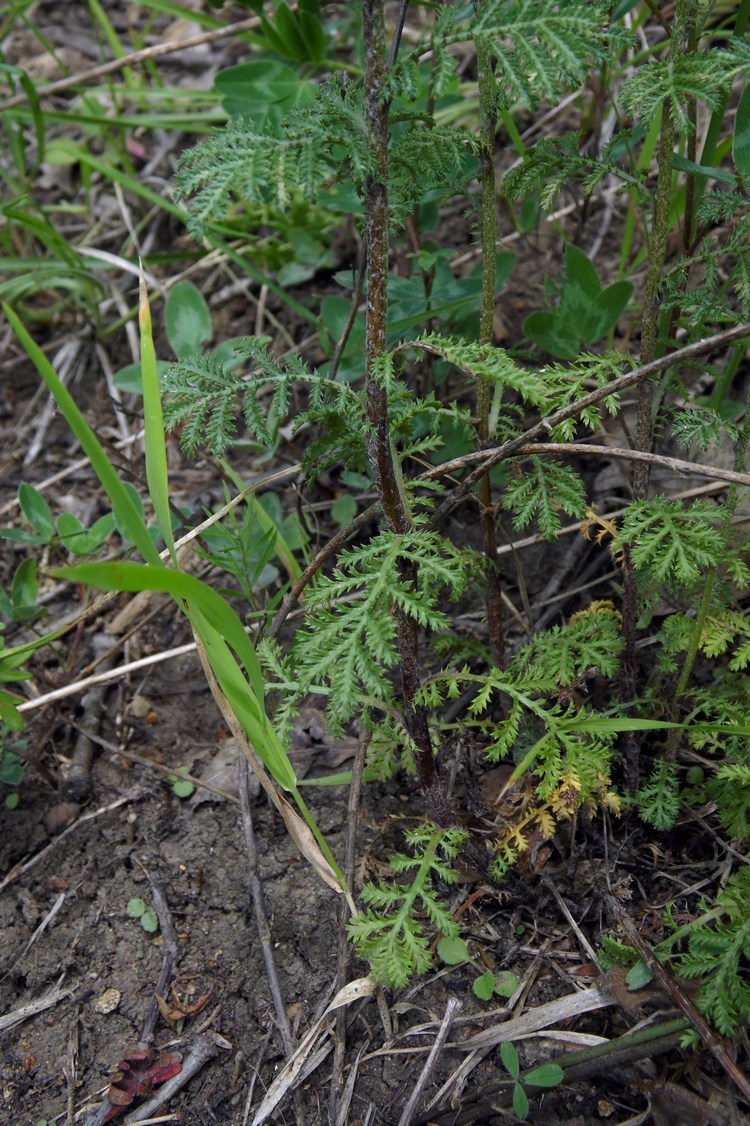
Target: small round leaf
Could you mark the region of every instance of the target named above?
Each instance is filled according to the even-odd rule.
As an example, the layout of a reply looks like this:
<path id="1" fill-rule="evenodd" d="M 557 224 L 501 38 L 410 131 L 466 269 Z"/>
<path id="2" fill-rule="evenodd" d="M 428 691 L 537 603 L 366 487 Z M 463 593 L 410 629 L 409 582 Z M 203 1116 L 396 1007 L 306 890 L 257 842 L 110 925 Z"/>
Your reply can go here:
<path id="1" fill-rule="evenodd" d="M 178 775 L 170 775 L 169 779 L 172 785 L 172 789 L 175 795 L 182 799 L 190 797 L 195 791 L 195 786 L 193 782 Z"/>
<path id="2" fill-rule="evenodd" d="M 645 962 L 640 960 L 631 968 L 626 977 L 626 982 L 630 990 L 636 990 L 641 988 L 653 980 L 654 974 Z"/>
<path id="3" fill-rule="evenodd" d="M 502 971 L 494 976 L 494 992 L 500 996 L 508 998 L 513 996 L 519 985 L 519 980 L 516 974 L 510 971 Z"/>
<path id="4" fill-rule="evenodd" d="M 473 992 L 479 999 L 486 1000 L 490 1000 L 494 994 L 495 984 L 494 975 L 488 971 L 475 980 L 473 984 Z"/>
<path id="5" fill-rule="evenodd" d="M 524 1075 L 524 1083 L 530 1086 L 549 1088 L 559 1085 L 563 1081 L 564 1075 L 564 1071 L 558 1064 L 550 1062 L 539 1066 L 533 1069 Z"/>
<path id="6" fill-rule="evenodd" d="M 140 918 L 140 922 L 143 929 L 145 931 L 149 934 L 155 934 L 159 926 L 157 914 L 151 907 L 144 912 Z"/>
<path id="7" fill-rule="evenodd" d="M 443 937 L 438 944 L 438 953 L 441 959 L 448 965 L 458 965 L 468 960 L 469 955 L 467 946 L 464 940 L 460 938 L 451 938 Z"/>

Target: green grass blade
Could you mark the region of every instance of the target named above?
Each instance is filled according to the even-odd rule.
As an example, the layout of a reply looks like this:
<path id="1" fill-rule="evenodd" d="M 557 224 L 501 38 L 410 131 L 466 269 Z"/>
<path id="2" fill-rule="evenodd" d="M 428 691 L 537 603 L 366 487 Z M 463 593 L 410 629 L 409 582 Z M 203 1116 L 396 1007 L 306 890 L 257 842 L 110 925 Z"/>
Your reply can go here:
<path id="1" fill-rule="evenodd" d="M 2 308 L 19 340 L 54 398 L 60 410 L 82 447 L 108 496 L 119 525 L 126 536 L 138 548 L 145 560 L 155 568 L 164 569 L 159 554 L 150 537 L 145 523 L 102 447 L 68 391 L 60 380 L 43 352 L 35 342 L 13 310 L 3 302 Z"/>
<path id="2" fill-rule="evenodd" d="M 619 733 L 625 731 L 634 731 L 665 730 L 679 728 L 685 726 L 676 722 L 623 716 L 618 717 L 594 716 L 583 718 L 578 718 L 574 716 L 569 719 L 567 717 L 556 720 L 556 729 L 575 732 L 600 734 Z"/>
<path id="3" fill-rule="evenodd" d="M 141 351 L 141 367 L 144 410 L 146 472 L 148 487 L 155 514 L 172 561 L 177 566 L 169 502 L 169 488 L 164 424 L 159 385 L 157 363 L 153 340 L 151 316 L 145 280 L 141 265 L 139 318 Z"/>
<path id="4" fill-rule="evenodd" d="M 346 881 L 332 852 L 299 791 L 293 768 L 286 752 L 261 705 L 260 711 L 248 692 L 246 683 L 224 640 L 206 620 L 201 613 L 193 608 L 190 612 L 190 620 L 221 690 L 256 751 L 276 781 L 291 794 L 312 837 L 306 832 L 302 823 L 290 807 L 277 806 L 293 839 L 302 853 L 328 885 L 346 894 Z"/>
<path id="5" fill-rule="evenodd" d="M 21 71 L 19 75 L 19 82 L 28 100 L 30 113 L 33 121 L 37 148 L 34 166 L 36 170 L 45 158 L 45 119 L 41 107 L 35 84 L 25 72 Z"/>
<path id="6" fill-rule="evenodd" d="M 120 59 L 127 53 L 111 21 L 98 0 L 88 0 L 92 21 L 98 25 L 114 57 Z M 134 73 L 132 67 L 126 67 L 123 72 L 123 76 L 129 84 L 134 84 Z"/>
<path id="7" fill-rule="evenodd" d="M 77 566 L 50 569 L 53 576 L 107 590 L 129 591 L 160 590 L 170 594 L 186 607 L 186 612 L 203 644 L 217 680 L 248 737 L 275 780 L 286 790 L 297 794 L 295 772 L 284 747 L 265 713 L 263 698 L 263 680 L 253 646 L 236 614 L 221 596 L 206 584 L 192 576 L 161 566 L 125 562 L 81 564 Z M 241 668 L 230 649 L 230 645 L 241 662 Z"/>
<path id="8" fill-rule="evenodd" d="M 147 590 L 160 590 L 185 601 L 189 613 L 195 607 L 224 640 L 231 646 L 246 670 L 257 702 L 262 707 L 264 696 L 264 681 L 252 643 L 248 637 L 238 616 L 224 598 L 205 583 L 195 577 L 163 566 L 160 561 L 158 566 L 120 561 L 115 562 L 87 563 L 72 567 L 54 568 L 49 571 L 53 576 L 84 583 L 106 591 L 114 590 L 136 592 Z"/>
<path id="9" fill-rule="evenodd" d="M 289 792 L 296 794 L 296 779 L 294 769 L 284 747 L 265 713 L 263 704 L 254 698 L 244 677 L 224 638 L 206 619 L 202 612 L 193 608 L 189 612 L 190 620 L 200 640 L 217 681 L 229 704 L 256 751 L 277 783 Z"/>
<path id="10" fill-rule="evenodd" d="M 186 4 L 181 4 L 173 0 L 143 0 L 143 6 L 157 12 L 164 13 L 187 20 L 209 29 L 217 29 L 224 26 L 224 21 Z"/>

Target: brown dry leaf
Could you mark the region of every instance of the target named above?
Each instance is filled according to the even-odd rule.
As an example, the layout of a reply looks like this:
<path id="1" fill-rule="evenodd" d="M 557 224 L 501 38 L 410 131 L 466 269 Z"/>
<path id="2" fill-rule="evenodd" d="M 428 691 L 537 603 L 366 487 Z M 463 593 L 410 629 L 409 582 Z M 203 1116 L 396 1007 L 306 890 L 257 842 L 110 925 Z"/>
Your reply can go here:
<path id="1" fill-rule="evenodd" d="M 200 781 L 226 793 L 237 796 L 237 765 L 240 752 L 237 742 L 233 737 L 221 742 L 217 748 L 211 747 L 196 756 L 191 771 Z M 223 803 L 227 800 L 219 794 L 199 787 L 189 800 L 190 805 L 194 810 L 206 803 Z M 251 799 L 257 797 L 260 791 L 260 786 L 252 772 L 249 781 Z"/>

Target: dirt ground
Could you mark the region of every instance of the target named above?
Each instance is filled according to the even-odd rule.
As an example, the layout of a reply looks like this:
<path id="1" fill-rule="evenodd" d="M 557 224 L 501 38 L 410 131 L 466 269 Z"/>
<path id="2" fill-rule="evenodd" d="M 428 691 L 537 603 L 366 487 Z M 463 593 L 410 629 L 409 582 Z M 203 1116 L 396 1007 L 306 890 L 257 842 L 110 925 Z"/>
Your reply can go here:
<path id="1" fill-rule="evenodd" d="M 154 1034 L 160 1058 L 205 1048 L 206 1061 L 166 1106 L 141 1118 L 147 1091 L 112 1120 L 230 1126 L 249 1124 L 287 1057 L 269 982 L 239 801 L 237 748 L 225 728 L 192 650 L 113 676 L 102 689 L 63 691 L 96 669 L 121 667 L 192 643 L 186 626 L 169 602 L 149 601 L 125 633 L 112 631 L 126 599 L 113 601 L 31 661 L 32 680 L 17 687 L 28 702 L 20 805 L 0 815 L 0 1124 L 91 1123 L 116 1069 L 138 1043 L 169 945 L 127 911 L 132 899 L 162 897 L 176 935 L 176 958 Z M 633 998 L 615 973 L 605 977 L 594 964 L 600 936 L 614 926 L 604 910 L 605 894 L 616 898 L 651 942 L 660 940 L 664 905 L 679 906 L 716 877 L 726 848 L 705 826 L 682 822 L 672 834 L 647 834 L 637 821 L 580 821 L 538 852 L 503 891 L 471 876 L 447 894 L 464 922 L 474 965 L 442 966 L 401 993 L 366 998 L 323 1020 L 296 1086 L 269 1116 L 270 1123 L 328 1124 L 332 1088 L 338 1075 L 339 1124 L 399 1124 L 446 1019 L 452 1019 L 408 1122 L 497 1124 L 515 1119 L 498 1047 L 503 1023 L 513 1019 L 514 1039 L 525 1067 L 676 1016 L 669 999 L 653 987 Z M 251 784 L 250 803 L 257 843 L 257 867 L 281 994 L 295 1046 L 315 1027 L 336 992 L 342 941 L 340 900 L 315 877 L 256 785 Z M 657 1126 L 743 1123 L 728 1083 L 708 1053 L 681 1052 L 675 1037 L 658 1048 L 589 1073 L 583 1065 L 561 1087 L 533 1097 L 529 1120 L 542 1126 L 653 1122 Z M 0 523 L 16 522 L 19 484 L 43 485 L 51 509 L 95 517 L 103 509 L 101 493 L 86 466 L 70 470 L 81 452 L 40 389 L 38 377 L 4 327 L 0 409 Z M 39 340 L 57 366 L 71 356 L 69 387 L 99 436 L 111 444 L 138 429 L 140 400 L 127 396 L 117 404 L 105 373 L 131 361 L 124 331 L 96 351 L 91 326 L 72 316 L 42 329 Z M 591 596 L 605 597 L 615 589 L 607 555 L 569 534 L 553 545 L 518 545 L 501 558 L 510 597 L 519 604 L 518 565 L 535 612 L 570 613 Z M 401 829 L 423 814 L 412 784 L 399 780 L 365 788 L 357 833 L 358 880 L 381 873 L 389 851 L 402 846 Z M 563 240 L 553 232 L 512 244 L 521 259 L 497 307 L 500 342 L 517 343 L 526 310 L 540 306 L 543 276 L 562 255 Z M 351 767 L 356 738 L 334 740 L 312 704 L 297 723 L 293 757 L 300 777 Z M 216 467 L 208 460 L 190 463 L 172 443 L 170 472 L 176 500 L 199 516 L 223 495 Z M 343 855 L 348 818 L 346 789 L 311 788 L 305 795 L 333 851 Z M 47 577 L 42 586 L 45 631 L 75 615 L 92 595 Z M 514 972 L 520 984 L 509 1006 L 476 998 L 471 983 L 485 970 Z M 591 496 L 606 510 L 620 503 L 628 488 L 622 469 L 610 463 L 590 474 Z M 257 312 L 238 296 L 211 301 L 222 335 L 242 333 Z M 283 507 L 319 506 L 319 544 L 330 534 L 330 491 L 281 490 Z M 471 786 L 471 747 L 445 752 L 459 788 Z M 2 540 L 0 578 L 6 589 L 27 548 Z M 179 798 L 168 775 L 180 769 L 213 786 Z M 458 543 L 471 540 L 473 516 L 462 514 L 449 530 Z M 368 967 L 355 961 L 347 969 L 348 982 L 365 975 Z M 40 5 L 52 32 L 62 33 L 49 5 Z M 16 644 L 26 627 L 6 628 L 6 644 Z M 225 46 L 210 65 L 235 61 Z M 158 236 L 167 247 L 176 234 L 164 225 Z M 64 693 L 39 707 L 37 700 L 58 688 Z M 171 152 L 161 172 L 174 171 Z M 251 459 L 239 471 L 257 472 Z"/>

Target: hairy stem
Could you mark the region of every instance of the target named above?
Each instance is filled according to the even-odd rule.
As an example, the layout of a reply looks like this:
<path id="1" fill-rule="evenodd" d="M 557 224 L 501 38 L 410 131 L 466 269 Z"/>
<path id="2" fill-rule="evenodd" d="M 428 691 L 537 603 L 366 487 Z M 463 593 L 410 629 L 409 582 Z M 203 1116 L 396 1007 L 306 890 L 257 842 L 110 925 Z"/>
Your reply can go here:
<path id="1" fill-rule="evenodd" d="M 686 191 L 682 239 L 683 251 L 687 256 L 693 252 L 695 242 L 696 222 L 696 185 L 697 177 L 694 172 L 687 172 L 685 183 Z M 691 96 L 687 103 L 687 113 L 690 127 L 686 141 L 686 156 L 689 161 L 696 163 L 698 158 L 697 149 L 697 100 L 696 96 Z M 688 34 L 688 52 L 695 52 L 698 42 L 695 23 L 695 12 L 691 12 Z"/>
<path id="2" fill-rule="evenodd" d="M 480 343 L 492 344 L 493 336 L 495 287 L 496 238 L 496 185 L 494 148 L 497 125 L 497 99 L 490 46 L 481 36 L 476 42 L 480 114 L 480 187 L 481 195 L 480 234 L 482 257 L 482 279 L 480 317 Z M 495 517 L 493 512 L 491 479 L 488 472 L 479 481 L 479 493 L 484 550 L 487 562 L 487 612 L 489 637 L 495 663 L 501 670 L 506 666 L 503 626 L 501 578 L 497 562 Z M 489 437 L 490 379 L 480 374 L 477 383 L 477 435 L 481 446 Z M 476 0 L 477 15 L 482 7 L 482 0 Z"/>
<path id="3" fill-rule="evenodd" d="M 642 315 L 641 362 L 646 365 L 656 359 L 660 310 L 659 298 L 662 277 L 668 246 L 670 207 L 672 194 L 672 163 L 676 133 L 670 100 L 665 99 L 662 105 L 662 118 L 657 163 L 657 186 Z M 623 554 L 623 632 L 625 644 L 619 688 L 621 699 L 626 703 L 632 701 L 636 693 L 636 632 L 638 595 L 634 570 L 629 551 Z M 652 452 L 654 435 L 654 385 L 649 379 L 639 383 L 637 402 L 636 450 L 648 453 Z M 625 737 L 623 748 L 628 786 L 633 793 L 638 785 L 639 742 L 634 732 Z M 677 0 L 673 30 L 669 50 L 672 59 L 684 50 L 683 40 L 689 0 Z M 634 465 L 633 482 L 633 499 L 637 501 L 647 496 L 650 472 L 648 461 L 639 461 Z"/>
<path id="4" fill-rule="evenodd" d="M 375 374 L 375 362 L 387 349 L 387 297 L 389 224 L 388 203 L 388 145 L 389 107 L 384 95 L 386 74 L 385 35 L 382 0 L 363 0 L 362 6 L 365 55 L 365 111 L 368 149 L 373 167 L 365 183 L 367 294 L 366 323 L 366 386 L 369 429 L 368 452 L 383 513 L 391 530 L 403 535 L 411 528 L 411 513 L 389 431 L 387 391 Z M 396 614 L 405 720 L 409 733 L 418 749 L 417 763 L 420 781 L 425 790 L 431 790 L 435 783 L 434 759 L 425 710 L 413 702 L 420 686 L 418 628 L 414 619 L 397 610 Z M 416 566 L 401 562 L 402 578 L 416 585 L 418 578 Z"/>
<path id="5" fill-rule="evenodd" d="M 666 100 L 662 108 L 662 123 L 657 164 L 658 183 L 651 237 L 651 243 L 643 304 L 641 350 L 641 364 L 648 364 L 656 358 L 660 308 L 659 293 L 668 243 L 672 172 L 672 159 L 675 140 L 675 128 L 670 105 Z M 637 400 L 636 448 L 644 452 L 650 452 L 653 444 L 653 420 L 652 415 L 654 383 L 645 379 L 639 386 Z M 634 499 L 643 499 L 647 494 L 650 468 L 645 464 L 635 467 L 633 482 Z"/>

